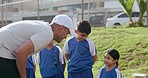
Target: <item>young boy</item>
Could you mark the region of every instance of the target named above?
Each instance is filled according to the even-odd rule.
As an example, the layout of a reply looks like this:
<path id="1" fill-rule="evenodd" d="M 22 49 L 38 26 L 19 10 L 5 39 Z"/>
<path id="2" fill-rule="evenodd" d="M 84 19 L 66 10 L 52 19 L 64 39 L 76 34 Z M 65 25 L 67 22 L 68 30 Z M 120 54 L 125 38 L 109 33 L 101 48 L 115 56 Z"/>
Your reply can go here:
<path id="1" fill-rule="evenodd" d="M 65 67 L 65 62 L 63 54 L 61 49 L 59 48 L 61 47 L 55 46 L 53 44 L 53 42 L 50 44 L 39 53 L 39 62 L 40 70 L 42 78 L 64 78 L 64 74 L 63 74 Z"/>
<path id="2" fill-rule="evenodd" d="M 91 32 L 91 27 L 89 23 L 87 22 L 89 21 L 82 21 L 78 22 L 77 26 L 77 30 L 75 30 L 75 32 L 77 35 L 76 37 L 72 37 L 68 39 L 67 40 L 64 44 L 63 51 L 65 52 L 65 56 L 68 61 L 68 78 L 93 78 L 92 68 L 92 64 L 93 65 L 97 58 L 97 52 L 94 42 L 89 38 L 88 37 L 88 36 Z"/>
<path id="3" fill-rule="evenodd" d="M 37 60 L 36 55 L 31 55 L 27 60 L 26 70 L 26 74 L 27 78 L 35 78 L 35 73 Z"/>

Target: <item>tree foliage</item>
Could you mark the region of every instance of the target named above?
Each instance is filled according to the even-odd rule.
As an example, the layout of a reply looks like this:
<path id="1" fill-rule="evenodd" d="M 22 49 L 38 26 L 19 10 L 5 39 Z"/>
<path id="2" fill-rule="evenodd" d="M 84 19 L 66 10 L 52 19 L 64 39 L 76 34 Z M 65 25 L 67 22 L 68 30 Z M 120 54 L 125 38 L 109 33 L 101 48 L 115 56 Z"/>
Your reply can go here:
<path id="1" fill-rule="evenodd" d="M 138 26 L 143 26 L 143 16 L 144 14 L 147 10 L 147 5 L 146 0 L 137 0 L 138 5 L 140 13 L 139 17 Z"/>
<path id="2" fill-rule="evenodd" d="M 121 4 L 125 12 L 128 16 L 130 20 L 130 24 L 131 22 L 130 26 L 134 26 L 134 24 L 132 18 L 132 10 L 134 2 L 134 0 L 119 0 L 119 1 Z"/>

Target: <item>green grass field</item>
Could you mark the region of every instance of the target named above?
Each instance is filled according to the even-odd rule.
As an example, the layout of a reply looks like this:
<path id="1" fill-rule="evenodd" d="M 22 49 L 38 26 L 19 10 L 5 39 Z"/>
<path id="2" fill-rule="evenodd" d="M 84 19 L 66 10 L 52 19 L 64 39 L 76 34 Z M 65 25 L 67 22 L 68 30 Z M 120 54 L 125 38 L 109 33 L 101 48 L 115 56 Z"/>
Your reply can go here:
<path id="1" fill-rule="evenodd" d="M 134 78 L 133 75 L 135 73 L 143 73 L 148 74 L 148 28 L 143 27 L 129 28 L 122 27 L 119 27 L 115 28 L 108 28 L 110 29 L 102 28 L 92 28 L 92 32 L 89 36 L 94 42 L 96 45 L 98 52 L 97 57 L 98 55 L 98 62 L 97 60 L 93 66 L 93 73 L 95 77 L 93 78 L 95 78 L 99 70 L 102 66 L 104 66 L 103 60 L 103 56 L 105 52 L 108 48 L 115 48 L 120 52 L 119 67 L 120 70 L 123 76 L 123 78 Z M 40 75 L 38 67 L 37 68 L 37 73 L 36 71 L 37 78 L 41 78 Z M 60 43 L 60 47 L 62 48 L 63 44 L 65 40 L 64 39 L 62 43 Z M 64 73 L 66 77 L 67 78 L 67 68 Z"/>

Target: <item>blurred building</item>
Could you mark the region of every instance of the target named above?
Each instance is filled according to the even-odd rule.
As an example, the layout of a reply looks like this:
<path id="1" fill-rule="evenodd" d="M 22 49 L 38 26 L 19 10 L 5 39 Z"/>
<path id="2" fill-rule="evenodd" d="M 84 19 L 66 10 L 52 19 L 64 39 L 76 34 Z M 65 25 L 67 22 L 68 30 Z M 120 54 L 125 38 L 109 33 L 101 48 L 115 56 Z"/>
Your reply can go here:
<path id="1" fill-rule="evenodd" d="M 95 26 L 101 26 L 105 25 L 106 20 L 107 18 L 116 14 L 122 11 L 123 11 L 118 0 L 1 0 L 0 3 L 0 26 L 6 25 L 6 24 L 17 21 L 22 20 L 44 20 L 50 22 L 55 15 L 60 14 L 66 14 L 70 16 L 73 19 L 74 23 L 75 25 L 76 23 L 76 22 L 82 19 L 82 17 L 90 22 L 92 26 L 95 24 Z M 100 21 L 101 18 L 101 23 Z M 136 6 L 135 8 L 137 8 Z"/>

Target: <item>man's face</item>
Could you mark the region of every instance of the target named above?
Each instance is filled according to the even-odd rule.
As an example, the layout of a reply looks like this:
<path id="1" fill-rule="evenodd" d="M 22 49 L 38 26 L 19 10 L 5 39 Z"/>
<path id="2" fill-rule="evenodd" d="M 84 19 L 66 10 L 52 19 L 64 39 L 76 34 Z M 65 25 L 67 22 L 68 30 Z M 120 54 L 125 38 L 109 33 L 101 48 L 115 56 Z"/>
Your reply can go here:
<path id="1" fill-rule="evenodd" d="M 71 33 L 70 32 L 69 29 L 63 26 L 59 26 L 59 31 L 57 31 L 58 33 L 56 37 L 55 36 L 55 41 L 59 43 L 64 39 L 68 37 L 66 36 Z"/>

